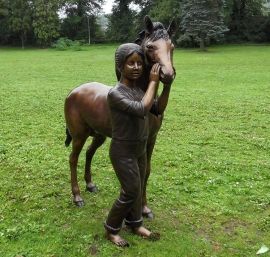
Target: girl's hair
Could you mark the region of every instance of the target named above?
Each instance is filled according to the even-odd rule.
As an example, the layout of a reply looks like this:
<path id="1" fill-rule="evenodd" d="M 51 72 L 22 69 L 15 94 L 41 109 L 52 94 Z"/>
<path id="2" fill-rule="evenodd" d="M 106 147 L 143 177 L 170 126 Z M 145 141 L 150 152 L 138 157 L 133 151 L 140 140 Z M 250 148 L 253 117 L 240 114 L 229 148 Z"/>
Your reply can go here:
<path id="1" fill-rule="evenodd" d="M 116 66 L 119 70 L 119 71 L 123 68 L 128 57 L 132 54 L 136 52 L 142 56 L 142 59 L 144 59 L 144 54 L 142 48 L 138 45 L 134 43 L 125 43 L 127 44 L 123 44 L 118 47 L 115 53 L 115 62 Z"/>

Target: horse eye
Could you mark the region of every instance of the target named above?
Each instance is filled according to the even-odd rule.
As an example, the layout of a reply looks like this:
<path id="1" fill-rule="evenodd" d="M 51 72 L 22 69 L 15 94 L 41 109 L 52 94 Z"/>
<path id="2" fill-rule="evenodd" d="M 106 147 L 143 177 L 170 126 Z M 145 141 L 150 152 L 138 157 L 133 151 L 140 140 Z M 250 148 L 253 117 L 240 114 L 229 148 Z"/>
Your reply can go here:
<path id="1" fill-rule="evenodd" d="M 153 50 L 154 49 L 152 45 L 148 45 L 145 47 L 149 50 Z"/>

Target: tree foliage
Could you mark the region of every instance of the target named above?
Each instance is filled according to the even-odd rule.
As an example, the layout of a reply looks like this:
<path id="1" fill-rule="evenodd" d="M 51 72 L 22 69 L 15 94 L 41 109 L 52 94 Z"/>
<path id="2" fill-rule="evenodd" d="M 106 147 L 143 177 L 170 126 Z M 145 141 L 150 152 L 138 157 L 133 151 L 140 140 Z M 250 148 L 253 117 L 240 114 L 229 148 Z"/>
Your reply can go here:
<path id="1" fill-rule="evenodd" d="M 205 50 L 205 40 L 213 38 L 213 39 L 218 40 L 224 36 L 224 33 L 229 29 L 225 26 L 224 22 L 222 10 L 224 8 L 225 2 L 222 0 L 202 0 L 198 1 L 192 0 L 183 0 L 182 12 L 181 19 L 182 17 L 181 26 L 185 34 L 179 38 L 180 42 L 186 39 L 186 37 L 192 37 L 200 41 L 200 50 L 203 51 Z"/>
<path id="2" fill-rule="evenodd" d="M 138 28 L 136 29 L 139 30 L 143 25 L 143 21 L 145 16 L 150 14 L 151 9 L 153 9 L 155 1 L 151 0 L 134 0 L 134 4 L 135 4 L 139 6 L 139 10 L 137 14 L 136 13 L 137 24 L 136 24 Z M 155 20 L 155 17 L 150 17 L 154 19 L 152 20 Z"/>
<path id="3" fill-rule="evenodd" d="M 7 1 L 5 0 L 0 0 L 0 17 L 2 17 L 2 18 L 8 15 L 8 8 Z"/>
<path id="4" fill-rule="evenodd" d="M 154 1 L 152 6 L 149 12 L 149 16 L 155 21 L 159 21 L 164 24 L 165 27 L 169 25 L 173 18 L 175 18 L 178 25 L 179 24 L 180 24 L 179 14 L 181 13 L 181 6 L 180 1 L 170 0 L 165 1 L 161 0 L 158 0 Z M 178 38 L 180 34 L 180 29 L 177 29 L 176 33 L 174 38 Z"/>
<path id="5" fill-rule="evenodd" d="M 27 40 L 27 34 L 31 29 L 32 22 L 33 18 L 33 12 L 31 4 L 31 2 L 24 0 L 13 0 L 13 2 L 11 6 L 11 11 L 12 9 L 10 20 L 9 18 L 10 27 L 13 31 L 18 33 L 21 41 L 22 47 L 22 49 L 24 49 L 26 38 Z"/>
<path id="6" fill-rule="evenodd" d="M 58 0 L 35 0 L 34 3 L 34 20 L 33 22 L 34 32 L 37 38 L 37 42 L 39 45 L 46 46 L 50 46 L 53 40 L 59 37 L 59 28 L 60 30 L 59 23 L 59 17 L 57 13 L 57 12 L 59 8 L 59 4 Z"/>
<path id="7" fill-rule="evenodd" d="M 6 0 L 0 0 L 0 44 L 6 40 L 7 36 L 6 36 L 8 32 L 8 12 L 9 14 L 8 8 L 8 4 Z"/>
<path id="8" fill-rule="evenodd" d="M 170 24 L 170 23 L 173 18 L 178 16 L 181 11 L 181 6 L 179 2 L 180 1 L 170 0 L 165 1 L 161 0 L 158 0 L 154 1 L 152 6 L 150 10 L 149 11 L 149 16 L 154 20 L 159 21 L 164 24 Z"/>
<path id="9" fill-rule="evenodd" d="M 230 30 L 228 34 L 228 41 L 233 42 L 254 41 L 255 37 L 252 38 L 253 30 L 258 30 L 255 33 L 257 38 L 259 39 L 261 31 L 266 30 L 263 27 L 268 17 L 263 17 L 263 6 L 264 0 L 227 0 L 227 9 L 226 13 L 227 19 L 227 23 Z"/>
<path id="10" fill-rule="evenodd" d="M 107 34 L 108 37 L 111 42 L 118 42 L 122 43 L 127 42 L 133 42 L 136 36 L 137 32 L 136 30 L 135 32 L 136 26 L 136 15 L 135 11 L 131 10 L 129 6 L 132 1 L 130 0 L 115 0 L 114 3 L 112 10 L 112 14 L 111 14 L 107 16 L 109 21 L 108 25 Z"/>
<path id="11" fill-rule="evenodd" d="M 270 42 L 270 15 L 263 8 L 264 0 L 158 0 L 113 0 L 112 14 L 106 15 L 102 14 L 101 9 L 106 0 L 0 0 L 0 45 L 20 45 L 31 44 L 48 46 L 60 37 L 87 42 L 91 39 L 91 43 L 124 42 L 133 42 L 139 32 L 143 27 L 143 22 L 145 15 L 149 15 L 153 21 L 159 21 L 167 26 L 174 16 L 179 26 L 176 35 L 178 46 L 196 46 L 201 42 L 201 49 L 204 49 L 204 43 L 215 43 L 225 35 L 225 40 L 230 43 L 255 42 Z M 130 9 L 133 3 L 137 6 L 136 10 Z M 228 27 L 230 31 L 226 32 Z"/>
<path id="12" fill-rule="evenodd" d="M 69 38 L 72 40 L 89 40 L 90 37 L 94 42 L 98 41 L 98 37 L 102 37 L 102 32 L 97 24 L 97 20 L 98 14 L 104 1 L 102 0 L 93 1 L 85 0 L 67 0 L 64 4 L 63 9 L 65 13 L 66 17 L 62 19 L 61 31 L 61 35 Z"/>

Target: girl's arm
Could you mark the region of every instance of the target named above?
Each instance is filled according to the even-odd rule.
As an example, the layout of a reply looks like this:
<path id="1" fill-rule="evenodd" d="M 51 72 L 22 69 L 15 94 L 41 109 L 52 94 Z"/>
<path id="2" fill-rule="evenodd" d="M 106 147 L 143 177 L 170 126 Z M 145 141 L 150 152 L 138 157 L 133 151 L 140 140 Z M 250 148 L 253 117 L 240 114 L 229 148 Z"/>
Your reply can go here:
<path id="1" fill-rule="evenodd" d="M 142 100 L 145 110 L 145 114 L 148 113 L 152 106 L 153 102 L 158 90 L 159 82 L 159 75 L 160 67 L 159 63 L 157 63 L 153 65 L 153 66 L 150 73 L 150 80 L 147 91 L 146 92 Z"/>

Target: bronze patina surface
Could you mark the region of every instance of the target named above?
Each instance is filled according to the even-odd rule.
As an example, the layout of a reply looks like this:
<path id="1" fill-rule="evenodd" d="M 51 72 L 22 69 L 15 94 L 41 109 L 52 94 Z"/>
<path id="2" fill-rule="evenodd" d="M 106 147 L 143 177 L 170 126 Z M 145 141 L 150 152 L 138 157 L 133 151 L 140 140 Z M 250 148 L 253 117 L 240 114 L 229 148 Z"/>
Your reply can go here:
<path id="1" fill-rule="evenodd" d="M 84 176 L 86 183 L 86 187 L 89 192 L 94 192 L 98 190 L 91 178 L 91 161 L 96 151 L 105 141 L 107 137 L 111 137 L 112 129 L 107 101 L 107 95 L 111 87 L 97 82 L 92 82 L 81 85 L 72 90 L 66 98 L 64 110 L 67 128 L 66 131 L 67 137 L 65 143 L 67 147 L 72 142 L 72 149 L 69 160 L 71 173 L 71 185 L 74 203 L 78 206 L 86 205 L 81 197 L 77 179 L 77 164 L 80 153 L 88 137 L 92 136 L 92 141 L 87 150 L 86 154 L 85 171 Z M 149 135 L 147 141 L 147 163 L 142 200 L 142 212 L 144 217 L 154 218 L 153 213 L 147 204 L 146 189 L 147 181 L 150 175 L 151 163 L 151 159 L 157 135 L 162 123 L 163 118 L 163 114 L 168 102 L 171 86 L 176 74 L 173 65 L 173 44 L 170 38 L 175 34 L 176 24 L 174 18 L 166 30 L 160 22 L 152 22 L 148 15 L 144 20 L 145 29 L 139 33 L 139 37 L 135 42 L 140 45 L 145 56 L 145 61 L 146 65 L 143 73 L 137 81 L 137 85 L 145 92 L 149 83 L 149 76 L 151 68 L 155 62 L 160 64 L 160 80 L 163 84 L 163 89 L 160 95 L 155 97 L 158 102 L 158 107 L 159 117 L 149 114 Z M 116 74 L 119 81 L 120 75 L 116 68 Z"/>

